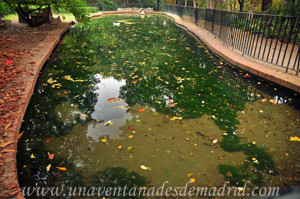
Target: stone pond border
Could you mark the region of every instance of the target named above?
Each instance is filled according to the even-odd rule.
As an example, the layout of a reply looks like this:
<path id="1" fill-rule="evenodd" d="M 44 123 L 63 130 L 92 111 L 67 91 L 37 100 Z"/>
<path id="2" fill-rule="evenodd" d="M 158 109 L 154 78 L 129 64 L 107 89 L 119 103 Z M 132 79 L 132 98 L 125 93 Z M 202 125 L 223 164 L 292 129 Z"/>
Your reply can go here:
<path id="1" fill-rule="evenodd" d="M 40 72 L 49 57 L 63 36 L 69 29 L 71 22 L 67 22 L 58 26 L 58 28 L 48 33 L 46 38 L 32 50 L 38 52 L 24 63 L 24 67 L 30 64 L 30 68 L 33 68 L 30 76 L 26 77 L 26 82 L 24 82 L 25 90 L 23 94 L 24 98 L 20 102 L 19 110 L 17 110 L 17 115 L 13 124 L 8 129 L 4 130 L 7 134 L 3 141 L 7 143 L 12 142 L 5 148 L 5 152 L 0 153 L 0 157 L 3 161 L 4 165 L 0 166 L 0 198 L 10 198 L 23 199 L 19 184 L 16 163 L 16 156 L 18 136 L 24 116 L 34 90 Z M 163 14 L 173 19 L 177 25 L 183 28 L 193 35 L 198 40 L 202 43 L 214 54 L 223 59 L 231 64 L 251 73 L 258 76 L 300 93 L 300 77 L 290 74 L 285 73 L 271 65 L 267 63 L 259 61 L 249 57 L 244 56 L 228 47 L 209 32 L 189 22 L 182 21 L 181 18 L 173 14 L 157 12 L 146 12 L 149 14 Z M 112 11 L 110 12 L 104 12 L 92 15 L 91 18 L 97 18 L 106 15 L 129 14 L 137 14 L 137 11 Z M 34 64 L 31 63 L 33 60 Z"/>

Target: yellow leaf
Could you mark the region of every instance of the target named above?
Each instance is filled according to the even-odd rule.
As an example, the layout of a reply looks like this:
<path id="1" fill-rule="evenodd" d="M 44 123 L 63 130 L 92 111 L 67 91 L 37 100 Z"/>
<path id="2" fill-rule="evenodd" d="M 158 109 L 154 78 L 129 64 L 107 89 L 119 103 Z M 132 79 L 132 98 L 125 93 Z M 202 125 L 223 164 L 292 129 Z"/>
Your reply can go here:
<path id="1" fill-rule="evenodd" d="M 31 158 L 33 158 L 31 159 L 36 158 L 32 153 L 30 157 Z"/>
<path id="2" fill-rule="evenodd" d="M 193 183 L 195 182 L 195 178 L 190 178 L 189 181 Z"/>
<path id="3" fill-rule="evenodd" d="M 65 171 L 68 170 L 64 167 L 56 167 L 57 169 Z"/>
<path id="4" fill-rule="evenodd" d="M 143 165 L 141 165 L 140 168 L 144 170 L 147 170 L 149 168 L 147 166 Z"/>
<path id="5" fill-rule="evenodd" d="M 124 147 L 121 145 L 119 145 L 118 148 L 120 150 Z"/>
<path id="6" fill-rule="evenodd" d="M 128 138 L 131 138 L 129 139 L 133 138 L 133 135 L 129 135 Z"/>
<path id="7" fill-rule="evenodd" d="M 51 164 L 49 164 L 46 168 L 46 170 L 48 173 L 51 167 Z"/>
<path id="8" fill-rule="evenodd" d="M 189 173 L 188 172 L 187 177 L 189 177 L 193 176 L 193 173 Z"/>
<path id="9" fill-rule="evenodd" d="M 103 138 L 105 139 L 101 139 L 101 142 L 106 143 L 107 141 L 107 139 Z"/>
<path id="10" fill-rule="evenodd" d="M 81 114 L 82 117 L 87 117 L 87 115 L 85 114 Z"/>
<path id="11" fill-rule="evenodd" d="M 300 138 L 296 136 L 291 136 L 290 139 L 290 141 L 300 141 Z"/>
<path id="12" fill-rule="evenodd" d="M 113 122 L 111 120 L 104 123 L 105 126 L 109 126 L 113 124 Z"/>

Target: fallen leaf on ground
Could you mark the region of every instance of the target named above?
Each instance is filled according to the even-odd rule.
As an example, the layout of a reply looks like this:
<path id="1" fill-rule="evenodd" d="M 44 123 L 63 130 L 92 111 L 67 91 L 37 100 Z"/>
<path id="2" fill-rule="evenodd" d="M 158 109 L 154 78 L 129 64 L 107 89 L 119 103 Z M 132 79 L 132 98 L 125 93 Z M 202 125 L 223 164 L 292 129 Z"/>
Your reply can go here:
<path id="1" fill-rule="evenodd" d="M 7 130 L 10 126 L 12 123 L 9 123 L 9 124 L 5 126 L 4 130 Z"/>
<path id="2" fill-rule="evenodd" d="M 15 62 L 13 61 L 9 61 L 5 62 L 5 64 L 11 64 Z"/>
<path id="3" fill-rule="evenodd" d="M 16 150 L 12 149 L 6 149 L 2 151 L 0 151 L 0 153 L 16 152 Z"/>
<path id="4" fill-rule="evenodd" d="M 144 112 L 146 110 L 144 109 L 140 109 L 136 112 Z"/>
<path id="5" fill-rule="evenodd" d="M 0 143 L 0 148 L 3 148 L 11 144 L 16 142 L 17 141 L 12 141 L 10 142 L 6 142 Z"/>

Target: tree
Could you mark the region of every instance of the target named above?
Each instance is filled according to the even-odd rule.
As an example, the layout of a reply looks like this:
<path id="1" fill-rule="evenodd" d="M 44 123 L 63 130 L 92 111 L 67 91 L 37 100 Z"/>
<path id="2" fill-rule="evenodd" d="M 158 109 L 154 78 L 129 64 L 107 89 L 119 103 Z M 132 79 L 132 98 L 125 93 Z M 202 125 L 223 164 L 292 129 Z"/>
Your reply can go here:
<path id="1" fill-rule="evenodd" d="M 28 25 L 32 27 L 41 25 L 42 24 L 49 20 L 49 18 L 51 11 L 51 7 L 55 7 L 57 9 L 64 9 L 72 13 L 77 21 L 87 21 L 88 19 L 86 11 L 84 7 L 85 5 L 86 7 L 86 2 L 81 0 L 3 0 L 9 7 L 12 10 L 16 11 L 22 19 L 26 21 Z M 34 20 L 32 16 L 39 14 L 45 12 L 47 17 L 43 20 L 38 22 Z"/>
<path id="2" fill-rule="evenodd" d="M 244 4 L 244 0 L 238 0 L 240 6 L 240 10 L 238 11 L 242 12 L 243 10 Z"/>

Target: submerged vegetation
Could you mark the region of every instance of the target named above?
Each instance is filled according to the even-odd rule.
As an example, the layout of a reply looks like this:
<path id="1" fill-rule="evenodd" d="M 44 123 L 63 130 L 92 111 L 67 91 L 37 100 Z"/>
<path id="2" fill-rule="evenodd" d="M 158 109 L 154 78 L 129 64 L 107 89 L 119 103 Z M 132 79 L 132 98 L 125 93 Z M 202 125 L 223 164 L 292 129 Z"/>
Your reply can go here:
<path id="1" fill-rule="evenodd" d="M 262 173 L 276 175 L 277 171 L 272 158 L 264 148 L 260 148 L 254 143 L 241 144 L 239 135 L 235 132 L 239 126 L 238 112 L 243 110 L 246 103 L 256 101 L 262 94 L 246 82 L 249 75 L 237 73 L 228 68 L 225 63 L 215 58 L 200 44 L 186 32 L 176 27 L 172 20 L 162 16 L 157 15 L 144 18 L 136 16 L 111 16 L 93 20 L 90 25 L 78 25 L 74 27 L 61 43 L 56 54 L 50 63 L 45 75 L 41 77 L 41 84 L 32 102 L 32 107 L 27 114 L 27 122 L 23 125 L 24 135 L 18 147 L 23 149 L 18 154 L 18 164 L 21 182 L 29 181 L 33 183 L 43 175 L 49 176 L 58 174 L 46 172 L 45 167 L 49 162 L 46 151 L 41 150 L 45 142 L 43 138 L 47 139 L 52 136 L 56 136 L 68 143 L 73 138 L 63 138 L 68 135 L 77 124 L 83 126 L 90 123 L 97 127 L 97 125 L 107 126 L 112 125 L 113 121 L 105 121 L 101 115 L 94 116 L 98 105 L 104 101 L 117 101 L 123 100 L 128 106 L 122 106 L 128 113 L 140 108 L 137 112 L 149 110 L 171 116 L 171 120 L 182 120 L 209 115 L 211 120 L 219 127 L 223 134 L 223 139 L 220 144 L 225 151 L 232 152 L 243 151 L 247 156 L 247 160 L 240 165 L 234 166 L 223 164 L 218 166 L 220 173 L 234 185 L 241 186 L 250 179 L 252 183 L 259 184 L 263 178 Z M 124 169 L 118 167 L 98 172 L 97 177 L 92 181 L 94 185 L 101 184 L 99 176 L 107 178 L 109 185 L 116 183 L 123 185 L 129 183 L 144 186 L 148 183 L 145 178 L 134 172 L 128 172 Z M 120 88 L 119 99 L 114 98 L 98 89 L 98 84 L 106 78 L 111 78 L 123 82 Z M 42 154 L 38 159 L 27 158 L 33 154 Z M 109 136 L 100 138 L 99 142 L 106 143 Z M 43 179 L 48 183 L 55 182 L 48 177 Z M 130 181 L 131 176 L 136 176 L 135 180 Z M 118 151 L 123 148 L 120 144 Z M 127 129 L 134 130 L 132 126 Z M 133 148 L 128 147 L 128 151 Z"/>

